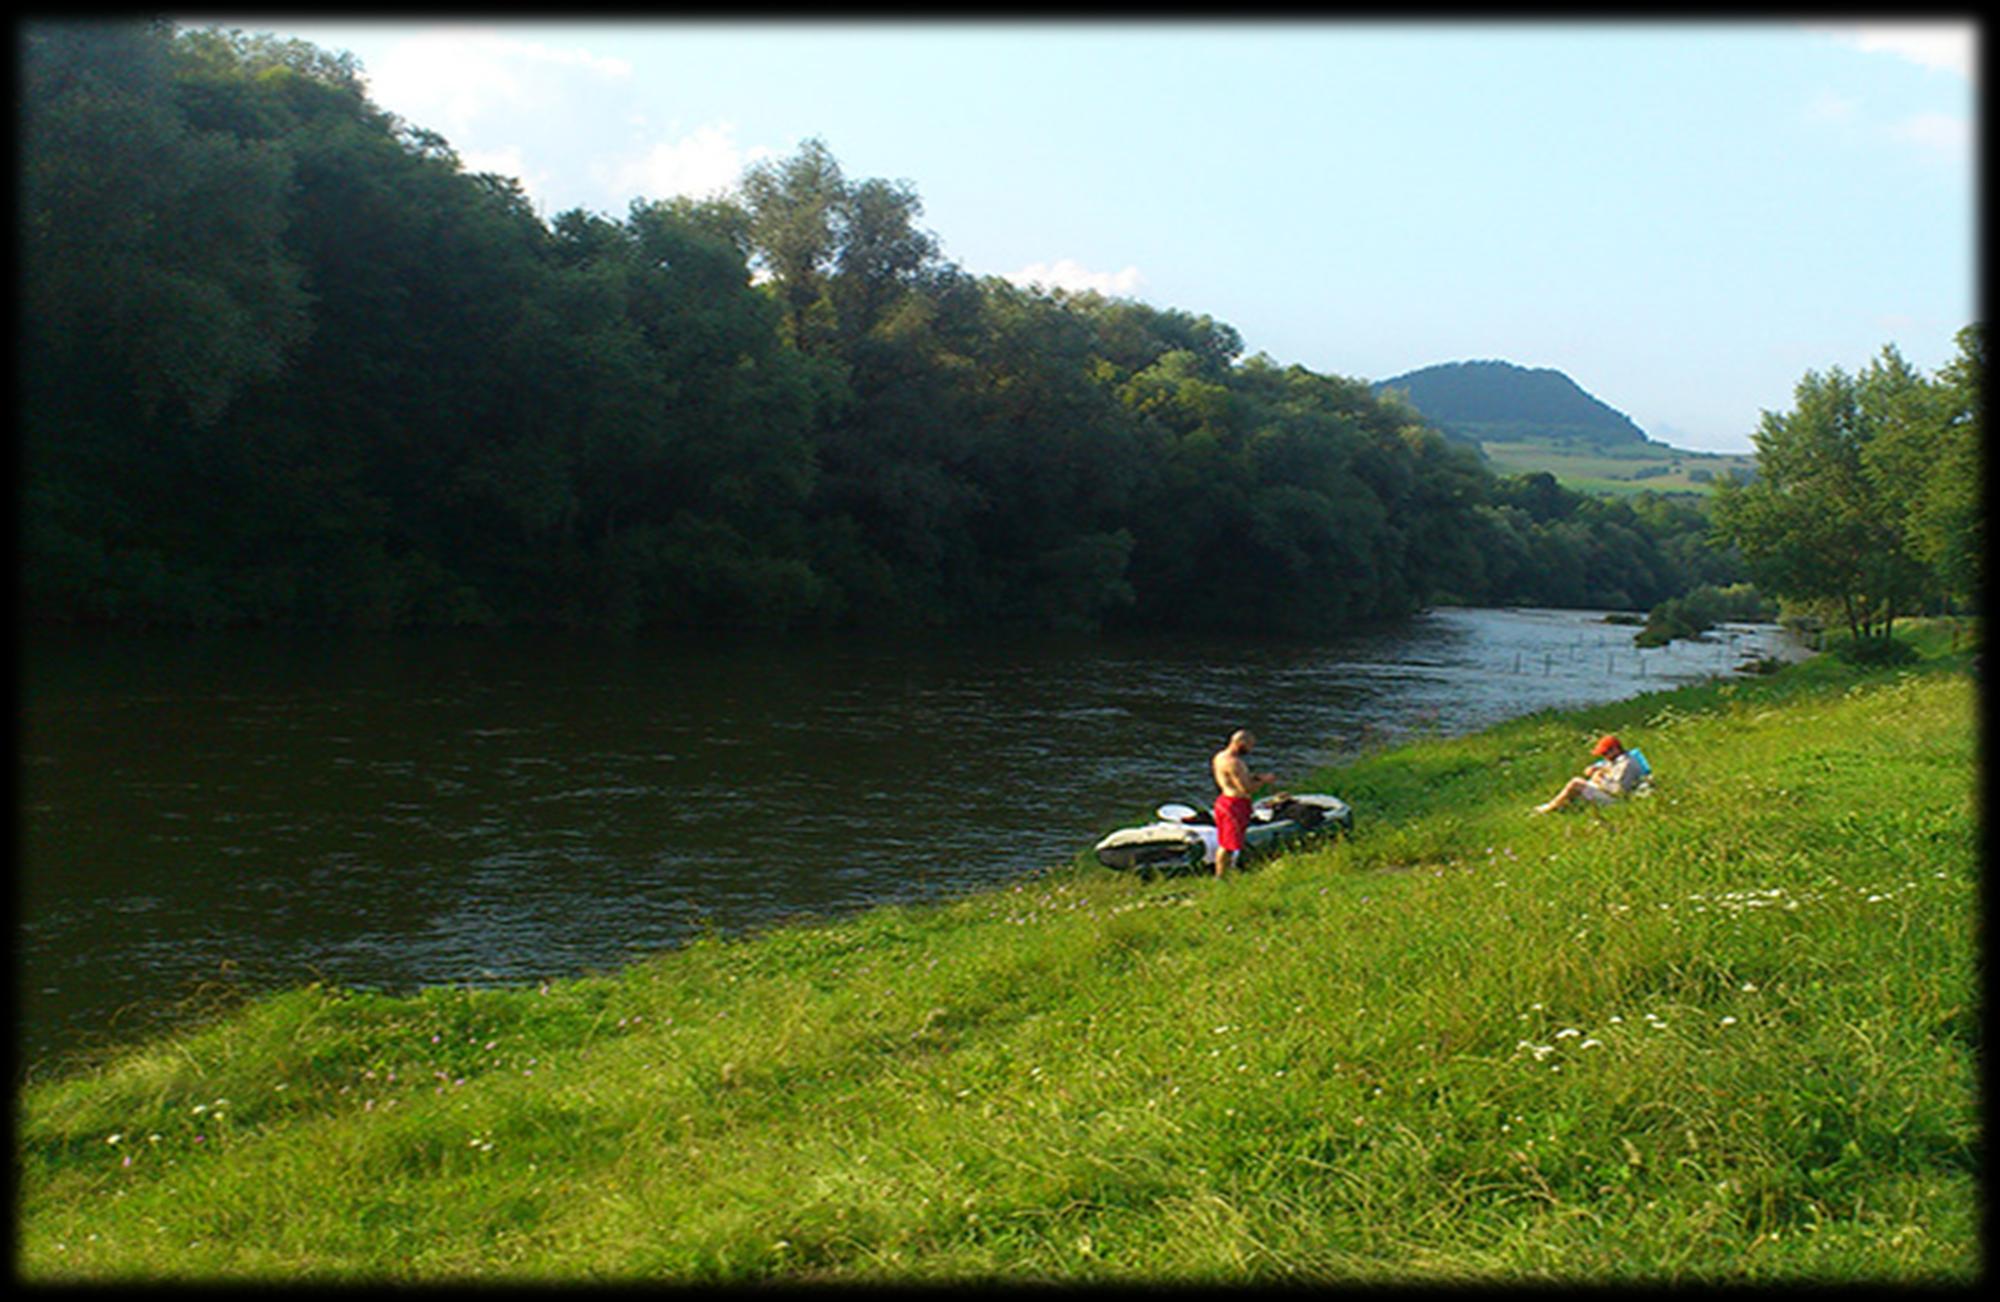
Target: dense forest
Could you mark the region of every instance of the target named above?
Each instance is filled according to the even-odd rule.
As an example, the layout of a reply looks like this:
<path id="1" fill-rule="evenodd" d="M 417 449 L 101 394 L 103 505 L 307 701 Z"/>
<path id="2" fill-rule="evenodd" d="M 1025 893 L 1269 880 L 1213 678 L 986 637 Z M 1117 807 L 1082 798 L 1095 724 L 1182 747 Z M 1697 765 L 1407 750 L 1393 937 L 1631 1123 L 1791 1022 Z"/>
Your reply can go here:
<path id="1" fill-rule="evenodd" d="M 1647 435 L 1630 418 L 1589 394 L 1562 372 L 1548 368 L 1526 368 L 1508 362 L 1491 360 L 1450 363 L 1428 367 L 1376 383 L 1377 392 L 1399 392 L 1429 421 L 1446 434 L 1474 441 L 1507 441 L 1530 435 L 1570 439 L 1589 444 L 1617 446 L 1648 443 Z"/>
<path id="2" fill-rule="evenodd" d="M 372 105 L 352 57 L 297 42 L 155 22 L 33 24 L 21 32 L 21 588 L 30 620 L 124 625 L 763 627 L 1007 623 L 1046 628 L 1236 628 L 1306 634 L 1393 618 L 1438 602 L 1637 608 L 1746 577 L 1700 509 L 1650 495 L 1618 503 L 1567 492 L 1546 475 L 1500 479 L 1392 394 L 1253 354 L 1232 327 L 1195 312 L 975 278 L 947 259 L 910 182 L 848 177 L 820 140 L 752 167 L 726 199 L 635 200 L 623 218 L 572 210 L 544 222 L 510 178 L 464 172 L 447 142 Z"/>

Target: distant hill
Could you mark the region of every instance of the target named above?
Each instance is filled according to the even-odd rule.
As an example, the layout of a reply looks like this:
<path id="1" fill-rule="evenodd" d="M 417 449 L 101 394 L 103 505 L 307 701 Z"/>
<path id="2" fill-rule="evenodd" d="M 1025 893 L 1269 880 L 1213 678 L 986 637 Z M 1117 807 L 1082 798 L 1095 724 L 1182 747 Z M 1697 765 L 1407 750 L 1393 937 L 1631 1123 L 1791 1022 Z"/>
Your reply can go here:
<path id="1" fill-rule="evenodd" d="M 1586 392 L 1560 371 L 1489 360 L 1449 363 L 1428 367 L 1374 383 L 1375 390 L 1401 390 L 1426 419 L 1446 434 L 1470 442 L 1516 442 L 1526 439 L 1574 441 L 1606 448 L 1648 444 L 1648 435 L 1626 416 Z"/>

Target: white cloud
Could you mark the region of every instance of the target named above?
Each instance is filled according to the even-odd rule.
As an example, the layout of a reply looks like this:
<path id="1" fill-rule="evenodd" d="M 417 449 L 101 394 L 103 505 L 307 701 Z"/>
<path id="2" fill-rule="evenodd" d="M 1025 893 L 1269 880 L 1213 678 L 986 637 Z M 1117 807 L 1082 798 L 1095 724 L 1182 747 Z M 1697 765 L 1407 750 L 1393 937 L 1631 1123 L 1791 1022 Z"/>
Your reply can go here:
<path id="1" fill-rule="evenodd" d="M 1972 125 L 1966 118 L 1952 115 L 1932 113 L 1911 116 L 1887 128 L 1889 134 L 1894 138 L 1915 146 L 1923 152 L 1946 158 L 1970 157 L 1973 148 Z"/>
<path id="2" fill-rule="evenodd" d="M 1915 113 L 1885 125 L 1868 113 L 1861 100 L 1825 89 L 1803 106 L 1803 119 L 1817 127 L 1844 130 L 1875 141 L 1887 140 L 1946 163 L 1972 158 L 1975 127 L 1970 115 L 1941 112 Z M 1946 69 L 1972 79 L 1976 76 L 1974 34 L 1970 26 L 1947 24 L 1876 24 L 1839 27 L 1821 26 L 1814 30 L 1859 50 L 1890 54 L 1930 68 Z"/>
<path id="3" fill-rule="evenodd" d="M 1815 29 L 1850 47 L 1869 53 L 1886 53 L 1924 67 L 1952 72 L 1972 81 L 1977 77 L 1977 33 L 1973 24 L 1960 22 L 1886 22 L 1854 24 L 1814 25 Z"/>
<path id="4" fill-rule="evenodd" d="M 758 145 L 745 150 L 734 140 L 734 124 L 723 122 L 704 125 L 678 140 L 657 142 L 643 156 L 611 168 L 611 182 L 615 190 L 627 198 L 662 199 L 678 195 L 709 197 L 734 189 L 747 166 L 762 158 L 775 156 L 775 150 Z"/>
<path id="5" fill-rule="evenodd" d="M 414 31 L 369 65 L 365 75 L 371 100 L 404 120 L 451 137 L 498 111 L 531 111 L 558 102 L 578 73 L 588 82 L 629 79 L 632 69 L 627 61 L 521 39 L 495 29 L 476 27 L 435 27 Z"/>
<path id="6" fill-rule="evenodd" d="M 491 149 L 465 151 L 459 154 L 461 168 L 467 174 L 490 173 L 515 179 L 538 209 L 548 207 L 547 191 L 552 179 L 545 170 L 530 170 L 518 145 Z"/>
<path id="7" fill-rule="evenodd" d="M 510 146 L 503 148 L 462 152 L 459 156 L 462 170 L 468 173 L 494 173 L 522 180 L 525 185 L 527 180 L 524 160 L 519 147 Z"/>
<path id="8" fill-rule="evenodd" d="M 1046 288 L 1060 288 L 1075 291 L 1091 290 L 1112 297 L 1133 295 L 1144 282 L 1144 278 L 1135 266 L 1128 266 L 1118 272 L 1094 272 L 1072 259 L 1061 259 L 1052 264 L 1041 262 L 1033 263 L 1016 272 L 1003 274 L 1003 278 L 1019 286 L 1041 285 Z"/>
<path id="9" fill-rule="evenodd" d="M 1975 150 L 1974 123 L 1969 117 L 1947 113 L 1916 113 L 1893 122 L 1867 121 L 1858 106 L 1824 97 L 1805 108 L 1806 119 L 1820 127 L 1838 130 L 1856 140 L 1885 142 L 1947 165 L 1970 161 Z"/>

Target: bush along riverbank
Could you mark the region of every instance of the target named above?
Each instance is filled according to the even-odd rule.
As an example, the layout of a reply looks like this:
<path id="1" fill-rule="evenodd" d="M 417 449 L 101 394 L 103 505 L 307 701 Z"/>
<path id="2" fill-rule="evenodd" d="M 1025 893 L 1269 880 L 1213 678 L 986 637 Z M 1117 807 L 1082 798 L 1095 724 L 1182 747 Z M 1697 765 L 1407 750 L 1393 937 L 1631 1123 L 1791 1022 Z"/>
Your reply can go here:
<path id="1" fill-rule="evenodd" d="M 1915 665 L 1868 669 L 1826 655 L 1765 678 L 1696 686 L 1399 746 L 1294 784 L 1349 798 L 1361 821 L 1351 840 L 1274 859 L 1240 876 L 1144 882 L 1079 861 L 967 899 L 693 944 L 613 974 L 512 991 L 437 989 L 404 999 L 316 987 L 254 1001 L 224 1020 L 22 1090 L 17 1111 L 17 1268 L 25 1280 L 358 1280 L 1969 1281 L 1978 1270 L 1977 797 L 1973 661 L 1933 628 Z M 1529 817 L 1607 730 L 1646 750 L 1656 791 L 1604 811 Z"/>

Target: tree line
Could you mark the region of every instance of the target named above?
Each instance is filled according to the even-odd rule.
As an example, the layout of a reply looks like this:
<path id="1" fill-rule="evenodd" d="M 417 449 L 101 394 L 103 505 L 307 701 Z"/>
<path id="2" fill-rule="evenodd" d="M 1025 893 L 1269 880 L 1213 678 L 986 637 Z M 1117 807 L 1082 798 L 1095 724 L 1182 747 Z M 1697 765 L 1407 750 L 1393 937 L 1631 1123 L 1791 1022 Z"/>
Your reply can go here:
<path id="1" fill-rule="evenodd" d="M 1654 494 L 1614 503 L 1565 490 L 1546 474 L 1500 479 L 1391 393 L 1252 354 L 1232 326 L 1189 311 L 972 276 L 946 257 L 909 182 L 847 177 L 823 141 L 751 167 L 725 198 L 635 200 L 621 219 L 576 209 L 542 221 L 513 179 L 465 172 L 446 141 L 371 104 L 353 58 L 296 41 L 158 22 L 35 24 L 22 39 L 22 590 L 30 619 L 128 625 L 750 627 L 1015 624 L 1048 629 L 1249 629 L 1305 634 L 1396 618 L 1434 602 L 1636 608 L 1746 576 L 1701 509 Z"/>

